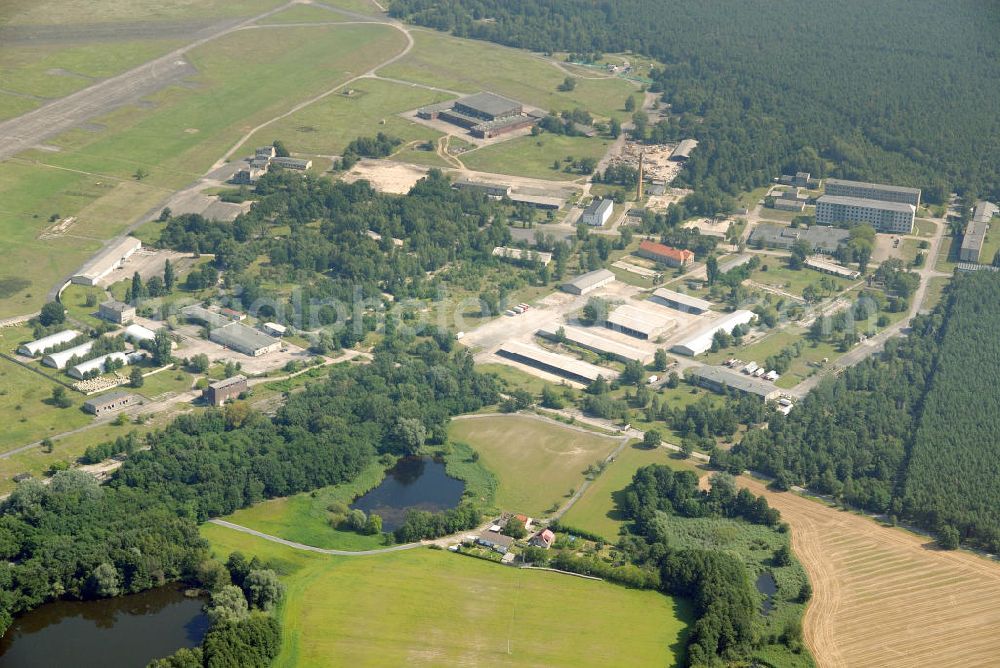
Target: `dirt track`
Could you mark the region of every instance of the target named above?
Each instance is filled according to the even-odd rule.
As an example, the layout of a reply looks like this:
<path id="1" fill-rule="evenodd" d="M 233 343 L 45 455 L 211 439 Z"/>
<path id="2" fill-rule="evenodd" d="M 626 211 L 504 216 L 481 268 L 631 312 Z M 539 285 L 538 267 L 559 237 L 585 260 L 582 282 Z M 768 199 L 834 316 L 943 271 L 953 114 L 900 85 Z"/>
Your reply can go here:
<path id="1" fill-rule="evenodd" d="M 804 635 L 819 667 L 916 666 L 996 666 L 1000 656 L 1000 565 L 968 553 L 938 551 L 930 539 L 882 526 L 869 519 L 787 493 L 768 493 L 761 483 L 742 477 L 739 482 L 758 494 L 764 493 L 793 529 L 793 548 L 808 573 L 815 594 L 805 616 Z"/>

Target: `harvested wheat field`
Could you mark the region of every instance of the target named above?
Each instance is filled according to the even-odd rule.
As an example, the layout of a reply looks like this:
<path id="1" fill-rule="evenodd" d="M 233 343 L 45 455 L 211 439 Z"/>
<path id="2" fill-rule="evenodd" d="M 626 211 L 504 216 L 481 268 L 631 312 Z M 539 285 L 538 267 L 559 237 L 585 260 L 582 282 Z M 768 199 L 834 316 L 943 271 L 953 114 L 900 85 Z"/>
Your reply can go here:
<path id="1" fill-rule="evenodd" d="M 788 493 L 771 493 L 759 482 L 743 477 L 740 482 L 756 493 L 763 494 L 793 528 L 793 548 L 806 569 L 815 592 L 804 619 L 804 635 L 819 667 L 919 666 L 986 666 L 1000 663 L 1000 564 L 963 552 L 938 551 L 930 539 L 880 525 L 869 519 Z"/>

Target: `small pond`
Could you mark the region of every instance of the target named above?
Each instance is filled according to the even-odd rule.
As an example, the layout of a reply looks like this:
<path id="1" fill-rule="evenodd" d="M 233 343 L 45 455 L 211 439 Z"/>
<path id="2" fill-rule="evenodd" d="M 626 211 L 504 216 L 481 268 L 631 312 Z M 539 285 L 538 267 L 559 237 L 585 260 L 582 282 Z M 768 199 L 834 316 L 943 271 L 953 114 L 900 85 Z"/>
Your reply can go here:
<path id="1" fill-rule="evenodd" d="M 401 525 L 407 510 L 413 509 L 437 512 L 452 508 L 458 505 L 465 487 L 464 482 L 447 475 L 444 463 L 429 457 L 409 456 L 400 459 L 396 465 L 388 471 L 386 477 L 380 485 L 357 499 L 352 505 L 368 514 L 375 513 L 382 517 L 384 531 L 393 531 Z"/>
<path id="2" fill-rule="evenodd" d="M 762 611 L 764 615 L 768 615 L 774 608 L 773 598 L 777 591 L 777 584 L 772 574 L 768 571 L 764 571 L 756 578 L 755 586 L 760 593 L 765 595 L 765 599 L 763 604 Z"/>
<path id="3" fill-rule="evenodd" d="M 89 601 L 60 601 L 46 604 L 17 618 L 0 641 L 0 664 L 6 668 L 71 666 L 78 668 L 142 667 L 153 659 L 168 656 L 183 647 L 193 647 L 201 644 L 208 627 L 208 619 L 203 611 L 203 599 L 185 597 L 181 590 L 171 586 L 122 597 Z"/>

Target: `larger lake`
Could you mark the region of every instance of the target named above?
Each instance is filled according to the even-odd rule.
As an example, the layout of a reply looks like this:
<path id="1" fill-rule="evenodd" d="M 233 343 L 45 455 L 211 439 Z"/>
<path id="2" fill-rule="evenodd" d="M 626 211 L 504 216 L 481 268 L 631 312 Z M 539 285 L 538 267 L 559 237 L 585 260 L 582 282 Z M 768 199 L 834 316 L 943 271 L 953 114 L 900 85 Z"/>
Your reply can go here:
<path id="1" fill-rule="evenodd" d="M 464 490 L 464 482 L 447 475 L 444 463 L 428 457 L 411 456 L 400 459 L 394 467 L 387 472 L 387 476 L 379 486 L 357 499 L 351 506 L 363 510 L 366 514 L 375 513 L 382 517 L 384 531 L 393 531 L 401 525 L 407 510 L 414 509 L 436 512 L 457 506 Z"/>
<path id="2" fill-rule="evenodd" d="M 16 619 L 0 642 L 0 666 L 7 668 L 33 668 L 71 666 L 75 668 L 110 668 L 143 667 L 153 659 L 168 656 L 183 647 L 193 647 L 201 644 L 208 627 L 208 620 L 203 611 L 204 600 L 187 597 L 177 587 L 163 587 L 134 595 L 91 601 L 62 601 L 46 604 Z"/>

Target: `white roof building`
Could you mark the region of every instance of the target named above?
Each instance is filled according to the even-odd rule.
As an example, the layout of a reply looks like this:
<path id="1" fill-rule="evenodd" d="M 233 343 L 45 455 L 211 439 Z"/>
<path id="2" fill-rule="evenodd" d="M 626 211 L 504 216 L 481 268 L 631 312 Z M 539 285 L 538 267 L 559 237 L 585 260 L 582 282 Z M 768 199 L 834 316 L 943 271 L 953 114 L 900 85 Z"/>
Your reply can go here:
<path id="1" fill-rule="evenodd" d="M 144 341 L 153 341 L 155 338 L 155 332 L 143 326 L 136 324 L 132 324 L 125 328 L 124 335 L 125 339 L 135 344 L 139 344 Z"/>
<path id="2" fill-rule="evenodd" d="M 275 337 L 281 337 L 285 335 L 288 329 L 283 325 L 272 322 L 263 323 L 263 330 L 269 335 Z"/>
<path id="3" fill-rule="evenodd" d="M 685 341 L 674 345 L 671 349 L 677 353 L 692 356 L 702 354 L 710 349 L 716 332 L 722 330 L 730 334 L 736 326 L 750 323 L 756 315 L 749 310 L 738 310 L 709 323 Z"/>
<path id="4" fill-rule="evenodd" d="M 638 361 L 644 364 L 648 362 L 654 355 L 636 347 L 611 339 L 586 329 L 573 326 L 563 326 L 562 330 L 566 341 L 600 354 L 607 354 L 621 362 Z M 535 332 L 539 336 L 553 340 L 557 339 L 558 327 L 544 327 Z"/>
<path id="5" fill-rule="evenodd" d="M 515 341 L 504 343 L 497 351 L 498 355 L 569 379 L 578 382 L 586 384 L 596 380 L 598 376 L 602 376 L 606 379 L 610 380 L 617 377 L 618 373 L 611 369 L 604 368 L 567 356 L 549 352 L 536 346 L 526 344 Z"/>
<path id="6" fill-rule="evenodd" d="M 82 380 L 91 372 L 96 370 L 99 374 L 105 372 L 106 368 L 105 363 L 110 359 L 120 360 L 125 366 L 143 358 L 143 353 L 134 353 L 128 354 L 121 352 L 113 352 L 108 354 L 83 362 L 68 369 L 67 373 L 71 376 L 77 379 Z"/>
<path id="7" fill-rule="evenodd" d="M 649 301 L 669 307 L 686 313 L 699 314 L 709 311 L 711 307 L 711 302 L 695 297 L 663 288 L 659 288 L 654 291 L 652 296 Z"/>
<path id="8" fill-rule="evenodd" d="M 581 275 L 562 285 L 561 289 L 566 292 L 578 295 L 584 295 L 616 280 L 615 274 L 607 269 L 599 269 Z"/>
<path id="9" fill-rule="evenodd" d="M 64 350 L 46 355 L 42 360 L 42 364 L 51 367 L 62 370 L 74 356 L 82 357 L 88 353 L 94 345 L 94 341 L 88 341 L 84 343 Z"/>
<path id="10" fill-rule="evenodd" d="M 606 328 L 631 336 L 645 340 L 653 339 L 676 325 L 674 320 L 658 313 L 654 313 L 630 304 L 625 304 L 617 308 L 608 315 L 605 324 Z"/>
<path id="11" fill-rule="evenodd" d="M 73 283 L 93 286 L 110 273 L 123 265 L 124 261 L 141 248 L 142 244 L 140 240 L 134 237 L 126 236 L 113 243 L 89 260 L 71 279 Z"/>
<path id="12" fill-rule="evenodd" d="M 71 329 L 67 329 L 21 345 L 18 349 L 19 354 L 27 356 L 34 356 L 47 350 L 71 341 L 81 335 L 81 332 Z"/>

